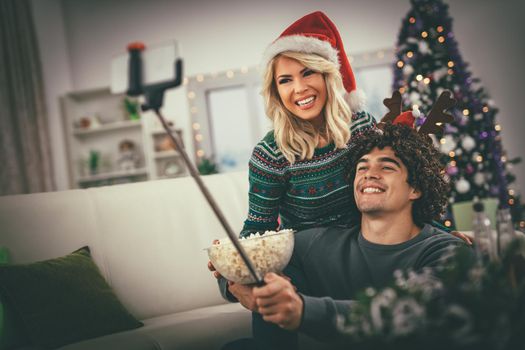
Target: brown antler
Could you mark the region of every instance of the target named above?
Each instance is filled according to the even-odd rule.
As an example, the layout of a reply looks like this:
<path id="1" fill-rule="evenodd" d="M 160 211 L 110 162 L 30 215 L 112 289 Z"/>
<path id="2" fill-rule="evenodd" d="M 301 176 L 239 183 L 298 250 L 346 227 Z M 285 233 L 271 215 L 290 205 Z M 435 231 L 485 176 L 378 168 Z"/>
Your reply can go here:
<path id="1" fill-rule="evenodd" d="M 456 102 L 451 96 L 451 91 L 443 91 L 434 104 L 425 121 L 423 125 L 419 129 L 418 133 L 423 134 L 441 134 L 443 131 L 443 123 L 449 123 L 453 121 L 453 117 L 449 114 L 445 113 L 444 111 L 454 106 Z"/>
<path id="2" fill-rule="evenodd" d="M 402 107 L 401 106 L 401 95 L 399 91 L 397 90 L 396 89 L 393 93 L 391 98 L 386 98 L 383 100 L 383 104 L 389 109 L 389 113 L 388 111 L 381 120 L 381 123 L 392 123 L 397 116 L 401 114 Z"/>

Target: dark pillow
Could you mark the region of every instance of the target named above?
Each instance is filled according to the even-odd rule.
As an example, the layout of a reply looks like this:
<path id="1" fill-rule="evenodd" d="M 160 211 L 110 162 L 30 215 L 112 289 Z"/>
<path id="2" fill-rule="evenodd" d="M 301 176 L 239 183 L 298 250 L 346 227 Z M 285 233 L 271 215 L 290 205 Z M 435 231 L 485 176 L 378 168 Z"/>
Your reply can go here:
<path id="1" fill-rule="evenodd" d="M 0 266 L 0 294 L 14 314 L 22 328 L 20 331 L 29 339 L 32 345 L 50 348 L 54 348 L 67 344 L 112 333 L 141 327 L 143 324 L 135 319 L 122 305 L 100 273 L 98 268 L 93 261 L 87 246 L 64 257 L 28 264 Z"/>

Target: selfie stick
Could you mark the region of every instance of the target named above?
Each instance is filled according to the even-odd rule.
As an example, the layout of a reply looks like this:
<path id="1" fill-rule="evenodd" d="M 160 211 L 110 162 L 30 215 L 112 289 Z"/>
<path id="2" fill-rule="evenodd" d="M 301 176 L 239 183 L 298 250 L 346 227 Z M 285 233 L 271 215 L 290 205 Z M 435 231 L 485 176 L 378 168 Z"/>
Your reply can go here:
<path id="1" fill-rule="evenodd" d="M 144 86 L 142 84 L 142 69 L 141 52 L 145 49 L 143 44 L 128 45 L 129 57 L 129 81 L 127 95 L 134 96 L 145 95 L 146 103 L 141 106 L 143 111 L 152 110 L 155 112 L 163 127 L 181 154 L 190 173 L 196 182 L 200 190 L 206 199 L 228 235 L 230 239 L 246 265 L 249 271 L 255 280 L 257 285 L 263 285 L 264 281 L 259 275 L 243 247 L 209 191 L 203 182 L 198 171 L 191 161 L 184 148 L 179 134 L 172 131 L 160 111 L 163 103 L 164 92 L 168 89 L 180 86 L 182 82 L 182 60 L 178 58 L 175 63 L 176 75 L 175 80 Z"/>

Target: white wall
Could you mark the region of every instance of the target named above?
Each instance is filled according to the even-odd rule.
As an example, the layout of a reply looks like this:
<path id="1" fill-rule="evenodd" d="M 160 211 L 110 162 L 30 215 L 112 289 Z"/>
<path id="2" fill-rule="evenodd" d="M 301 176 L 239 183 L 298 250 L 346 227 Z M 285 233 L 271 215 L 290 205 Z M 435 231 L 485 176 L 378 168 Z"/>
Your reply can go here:
<path id="1" fill-rule="evenodd" d="M 185 75 L 208 73 L 257 65 L 263 50 L 290 23 L 306 13 L 319 9 L 327 13 L 338 26 L 349 54 L 395 46 L 402 19 L 410 8 L 409 0 L 344 0 L 322 1 L 267 0 L 263 1 L 219 0 L 179 1 L 153 0 L 113 0 L 62 0 L 65 40 L 64 55 L 69 57 L 71 84 L 72 89 L 85 89 L 109 85 L 109 65 L 112 55 L 123 51 L 128 41 L 139 40 L 149 43 L 163 42 L 175 38 L 180 42 L 185 62 Z M 498 117 L 503 128 L 504 146 L 511 157 L 523 155 L 525 123 L 519 104 L 522 93 L 523 70 L 520 66 L 524 50 L 522 13 L 525 5 L 519 0 L 496 1 L 486 0 L 473 1 L 448 0 L 451 15 L 454 19 L 455 32 L 464 60 L 471 63 L 473 75 L 480 78 L 500 110 Z M 169 95 L 167 103 L 180 123 L 190 123 L 183 88 Z M 520 164 L 515 170 L 522 193 L 525 193 L 525 164 Z M 65 178 L 64 162 L 54 161 L 60 189 L 67 185 L 60 180 Z M 45 78 L 65 82 L 55 76 L 54 66 L 44 64 Z M 37 28 L 43 32 L 50 31 L 43 20 L 38 20 L 40 14 L 36 10 Z M 56 100 L 60 88 L 50 87 L 48 93 L 50 101 Z M 63 155 L 62 144 L 52 144 L 57 158 Z M 58 3 L 51 0 L 39 1 L 41 8 Z M 48 45 L 41 48 L 43 57 L 50 56 Z M 51 120 L 51 127 L 55 129 L 58 123 Z M 55 85 L 46 81 L 46 87 Z M 59 118 L 52 112 L 50 117 Z"/>

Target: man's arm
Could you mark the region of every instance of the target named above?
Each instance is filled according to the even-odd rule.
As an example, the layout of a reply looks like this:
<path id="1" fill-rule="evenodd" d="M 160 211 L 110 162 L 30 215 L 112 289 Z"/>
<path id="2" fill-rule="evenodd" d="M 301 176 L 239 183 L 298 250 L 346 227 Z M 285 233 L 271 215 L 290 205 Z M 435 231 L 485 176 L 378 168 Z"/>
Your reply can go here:
<path id="1" fill-rule="evenodd" d="M 287 279 L 272 273 L 268 273 L 264 278 L 266 285 L 262 287 L 254 287 L 253 294 L 257 307 L 257 311 L 262 315 L 264 320 L 278 325 L 282 328 L 289 330 L 297 330 L 321 340 L 334 339 L 340 336 L 337 330 L 337 315 L 347 315 L 353 302 L 350 300 L 337 300 L 327 297 L 320 298 L 308 296 L 297 293 L 293 285 Z"/>

